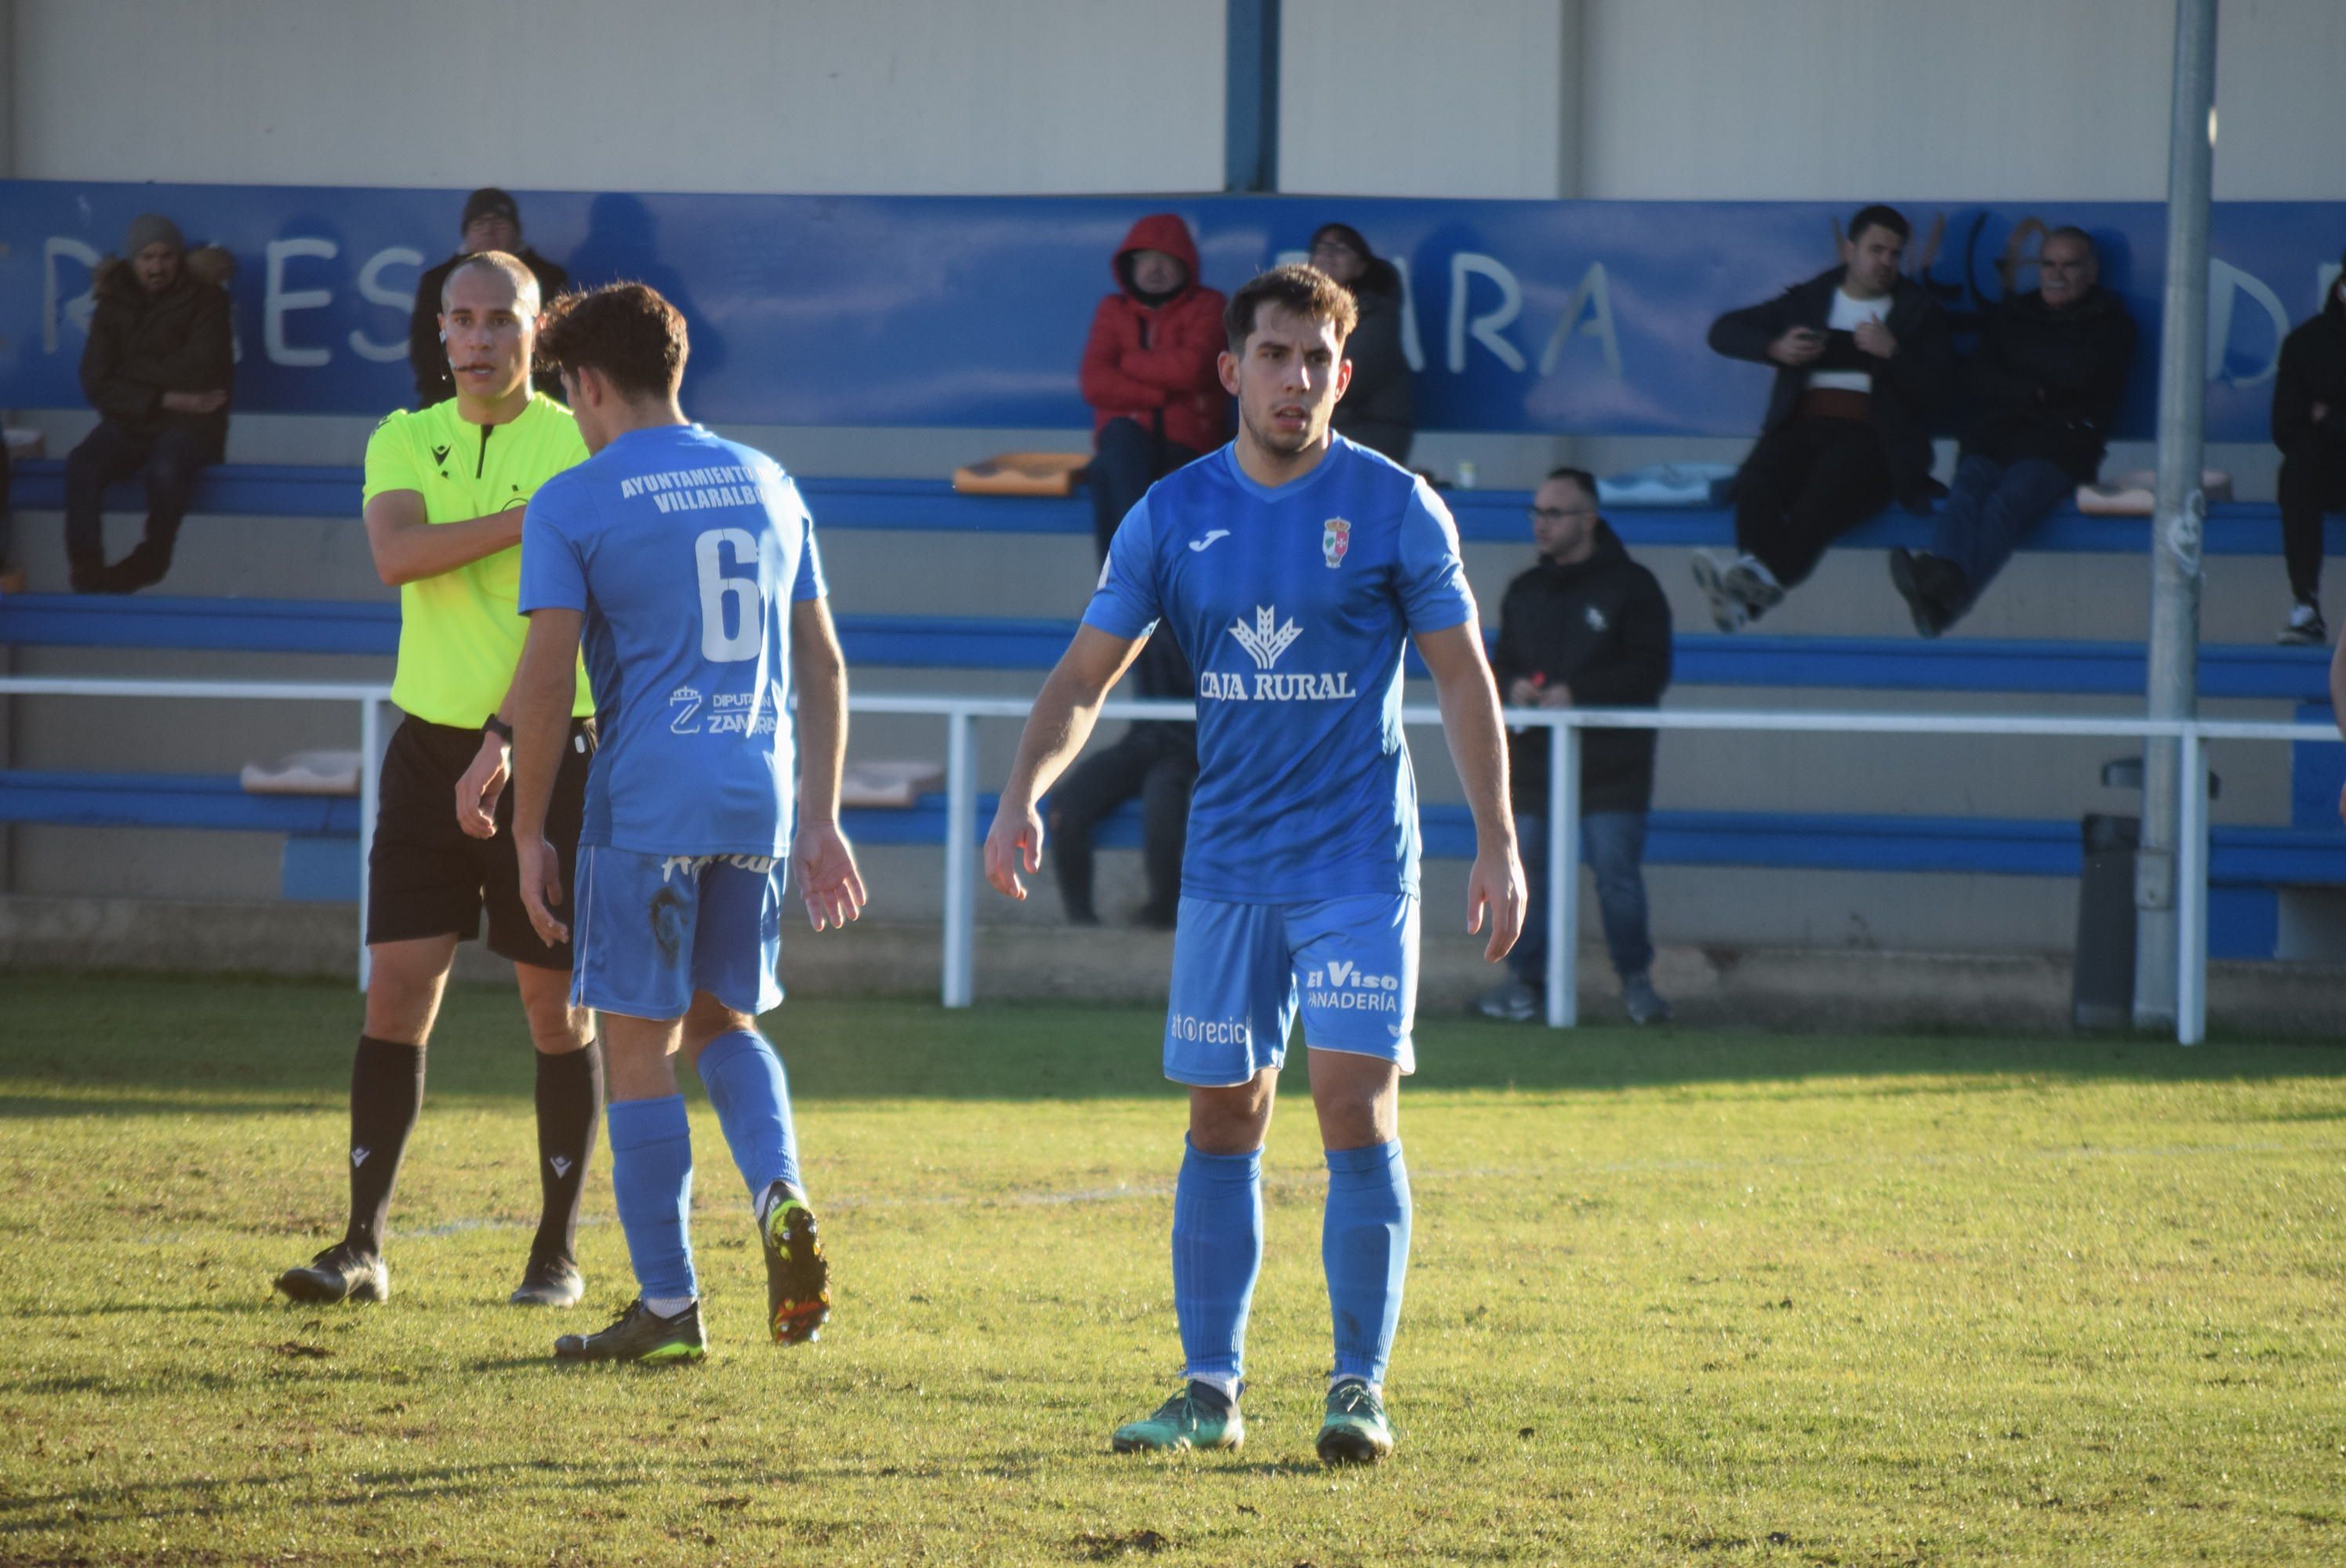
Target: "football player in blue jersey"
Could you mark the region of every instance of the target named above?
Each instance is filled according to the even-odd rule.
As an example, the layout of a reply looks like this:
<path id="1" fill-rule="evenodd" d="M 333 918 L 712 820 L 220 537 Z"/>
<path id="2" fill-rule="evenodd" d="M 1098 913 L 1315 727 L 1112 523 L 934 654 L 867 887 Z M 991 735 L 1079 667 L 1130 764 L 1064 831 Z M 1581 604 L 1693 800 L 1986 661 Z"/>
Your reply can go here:
<path id="1" fill-rule="evenodd" d="M 1401 1304 L 1411 1226 L 1410 1194 L 1398 1135 L 1398 1080 L 1412 1069 L 1418 939 L 1418 825 L 1414 781 L 1400 723 L 1404 643 L 1413 641 L 1435 681 L 1448 741 L 1477 825 L 1465 929 L 1489 928 L 1485 957 L 1502 959 L 1518 934 L 1526 891 L 1509 814 L 1502 719 L 1452 521 L 1428 485 L 1406 470 L 1331 433 L 1330 417 L 1350 375 L 1343 348 L 1356 312 L 1347 290 L 1311 267 L 1285 266 L 1257 277 L 1230 300 L 1219 372 L 1241 416 L 1235 441 L 1157 483 L 1123 520 L 1081 627 L 1037 697 L 984 848 L 988 880 L 1014 899 L 1040 865 L 1044 831 L 1036 801 L 1084 744 L 1105 696 L 1161 621 L 1198 674 L 1198 755 L 1164 1045 L 1166 1075 L 1189 1086 L 1189 1122 L 1171 1230 L 1175 1303 L 1186 1363 L 1183 1387 L 1152 1415 L 1117 1430 L 1117 1452 L 1240 1446 L 1243 1335 L 1262 1248 L 1260 1155 L 1289 1034 L 1299 1011 L 1329 1176 L 1322 1251 L 1333 1324 L 1334 1360 L 1317 1451 L 1327 1462 L 1373 1461 L 1392 1451 L 1382 1385 Z"/>
<path id="2" fill-rule="evenodd" d="M 683 318 L 653 289 L 627 282 L 555 301 L 537 345 L 556 366 L 591 458 L 537 490 L 524 523 L 520 607 L 531 622 L 515 687 L 515 828 L 522 900 L 541 933 L 576 933 L 573 1002 L 605 1014 L 614 1192 L 641 1295 L 604 1331 L 557 1339 L 557 1358 L 641 1361 L 698 1360 L 706 1348 L 687 1226 L 692 1169 L 688 1126 L 671 1062 L 679 1046 L 699 1073 L 752 1201 L 768 1267 L 770 1332 L 782 1345 L 811 1341 L 828 1314 L 827 1265 L 802 1183 L 782 1064 L 753 1020 L 782 1000 L 776 976 L 787 865 L 816 931 L 856 918 L 866 895 L 836 811 L 845 741 L 845 680 L 809 514 L 794 483 L 771 458 L 686 422 L 677 398 L 688 345 Z M 581 637 L 598 700 L 603 743 L 589 776 L 569 926 L 556 913 L 566 895 L 543 830 Z M 795 770 L 790 695 L 797 693 Z"/>

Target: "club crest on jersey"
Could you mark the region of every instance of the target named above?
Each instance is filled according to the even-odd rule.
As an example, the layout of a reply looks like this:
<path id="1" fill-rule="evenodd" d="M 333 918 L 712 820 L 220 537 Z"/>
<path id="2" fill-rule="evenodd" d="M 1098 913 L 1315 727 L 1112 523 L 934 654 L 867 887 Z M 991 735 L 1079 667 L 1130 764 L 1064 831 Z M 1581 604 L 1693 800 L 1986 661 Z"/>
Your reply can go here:
<path id="1" fill-rule="evenodd" d="M 1330 518 L 1323 524 L 1322 552 L 1326 565 L 1331 569 L 1340 566 L 1348 551 L 1352 524 L 1346 520 L 1340 518 Z"/>

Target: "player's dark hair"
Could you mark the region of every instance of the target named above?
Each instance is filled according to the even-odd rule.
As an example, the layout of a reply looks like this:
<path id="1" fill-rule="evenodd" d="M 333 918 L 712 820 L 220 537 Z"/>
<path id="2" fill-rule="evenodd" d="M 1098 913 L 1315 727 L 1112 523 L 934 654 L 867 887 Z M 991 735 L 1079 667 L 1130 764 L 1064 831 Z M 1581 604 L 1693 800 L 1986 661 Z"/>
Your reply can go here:
<path id="1" fill-rule="evenodd" d="M 1869 228 L 1881 227 L 1888 229 L 1903 241 L 1911 239 L 1911 227 L 1906 218 L 1895 208 L 1883 204 L 1872 204 L 1860 209 L 1850 220 L 1847 230 L 1849 241 L 1855 244 Z"/>
<path id="2" fill-rule="evenodd" d="M 1597 480 L 1592 473 L 1581 468 L 1568 465 L 1553 468 L 1545 476 L 1546 481 L 1568 481 L 1580 487 L 1593 503 L 1598 500 Z"/>
<path id="3" fill-rule="evenodd" d="M 1358 308 L 1350 290 L 1326 273 L 1300 263 L 1280 266 L 1258 275 L 1234 292 L 1225 311 L 1224 322 L 1229 352 L 1242 355 L 1246 341 L 1255 329 L 1259 308 L 1267 303 L 1314 321 L 1333 324 L 1340 345 L 1350 337 L 1358 321 Z"/>
<path id="4" fill-rule="evenodd" d="M 604 373 L 617 392 L 628 400 L 671 397 L 678 389 L 688 353 L 688 330 L 682 314 L 654 289 L 638 281 L 612 283 L 588 291 L 567 291 L 550 304 L 537 342 L 537 357 L 567 375 L 590 368 Z"/>
<path id="5" fill-rule="evenodd" d="M 515 289 L 518 313 L 526 319 L 536 317 L 544 302 L 536 276 L 517 258 L 505 251 L 488 250 L 467 255 L 455 263 L 444 279 L 441 293 L 441 311 L 445 311 L 449 288 L 456 279 L 468 271 L 494 271 L 505 277 Z"/>

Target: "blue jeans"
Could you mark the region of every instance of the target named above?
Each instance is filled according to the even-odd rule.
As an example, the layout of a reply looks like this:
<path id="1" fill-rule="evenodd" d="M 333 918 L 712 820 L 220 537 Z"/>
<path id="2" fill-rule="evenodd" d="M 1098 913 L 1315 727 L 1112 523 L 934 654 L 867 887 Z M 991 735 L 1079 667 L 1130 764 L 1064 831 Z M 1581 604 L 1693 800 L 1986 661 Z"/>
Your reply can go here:
<path id="1" fill-rule="evenodd" d="M 1624 979 L 1647 972 L 1655 955 L 1649 936 L 1647 895 L 1641 870 L 1647 822 L 1646 811 L 1585 812 L 1580 822 L 1581 859 L 1594 873 L 1601 921 L 1612 967 Z M 1529 886 L 1525 931 L 1507 960 L 1515 975 L 1535 988 L 1544 986 L 1546 954 L 1546 863 L 1547 823 L 1545 814 L 1516 813 L 1515 825 Z"/>
<path id="2" fill-rule="evenodd" d="M 2077 482 L 2060 465 L 2042 459 L 2023 459 L 2007 466 L 1979 454 L 1967 454 L 1959 461 L 1947 497 L 1938 509 L 1931 554 L 1954 563 L 1965 575 L 1968 596 L 1955 612 L 1965 613 L 2009 559 L 2014 549 L 2062 500 L 2075 493 Z"/>

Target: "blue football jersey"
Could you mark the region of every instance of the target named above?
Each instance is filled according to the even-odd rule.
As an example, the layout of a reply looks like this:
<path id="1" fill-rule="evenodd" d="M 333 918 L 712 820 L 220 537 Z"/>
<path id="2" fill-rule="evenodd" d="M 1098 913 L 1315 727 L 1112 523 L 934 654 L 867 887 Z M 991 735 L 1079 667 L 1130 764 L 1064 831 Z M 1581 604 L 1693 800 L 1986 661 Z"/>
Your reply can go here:
<path id="1" fill-rule="evenodd" d="M 768 455 L 688 424 L 633 431 L 537 489 L 524 519 L 519 608 L 568 608 L 583 612 L 583 646 L 597 705 L 599 747 L 589 775 L 580 843 L 660 855 L 784 855 L 792 827 L 794 761 L 790 714 L 790 604 L 825 593 L 811 517 L 792 479 Z"/>
<path id="2" fill-rule="evenodd" d="M 1198 767 L 1183 870 L 1184 894 L 1229 901 L 1286 903 L 1415 889 L 1419 845 L 1415 787 L 1400 720 L 1405 637 L 1474 622 L 1478 616 L 1448 510 L 1421 479 L 1373 453 L 1337 437 L 1329 454 L 1305 476 L 1271 489 L 1248 479 L 1229 445 L 1159 480 L 1122 522 L 1084 621 L 1119 638 L 1138 638 L 1162 620 L 1197 674 Z"/>

